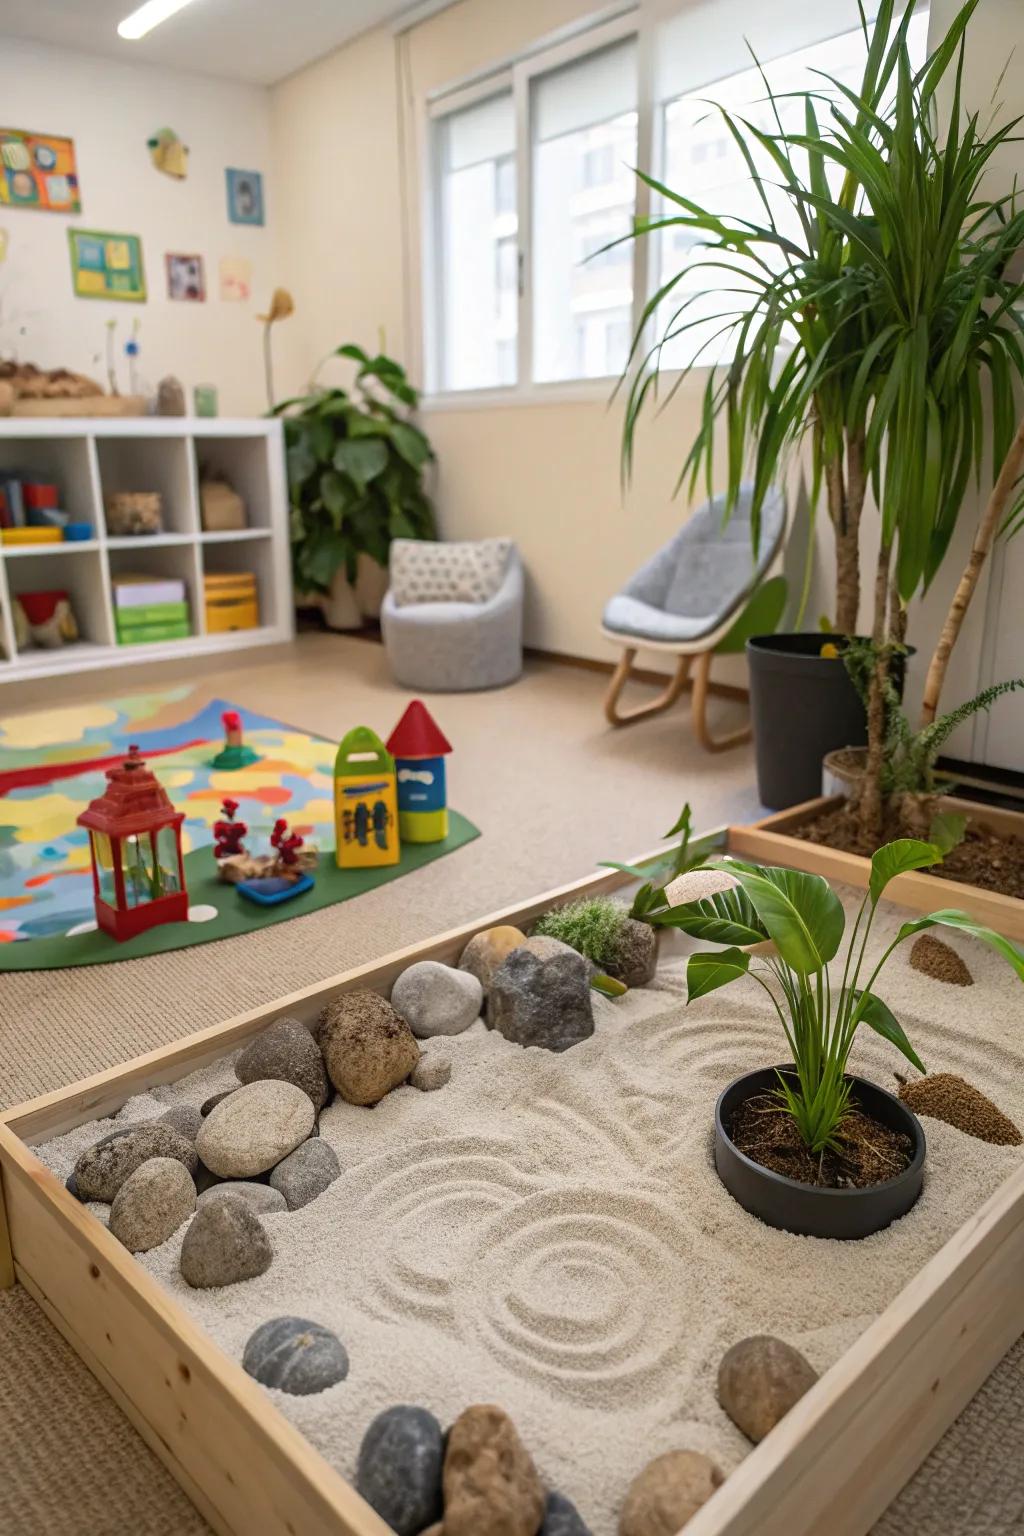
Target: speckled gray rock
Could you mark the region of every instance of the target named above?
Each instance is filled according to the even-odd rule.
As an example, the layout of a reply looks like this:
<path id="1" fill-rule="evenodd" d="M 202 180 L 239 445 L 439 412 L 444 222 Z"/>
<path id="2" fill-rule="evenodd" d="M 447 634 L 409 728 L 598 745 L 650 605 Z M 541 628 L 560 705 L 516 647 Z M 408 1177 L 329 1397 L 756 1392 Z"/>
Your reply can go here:
<path id="1" fill-rule="evenodd" d="M 411 1086 L 425 1092 L 437 1090 L 445 1086 L 450 1081 L 452 1070 L 452 1061 L 449 1055 L 442 1051 L 433 1050 L 423 1053 L 409 1080 Z"/>
<path id="2" fill-rule="evenodd" d="M 321 1325 L 295 1316 L 285 1316 L 270 1320 L 256 1329 L 246 1344 L 242 1360 L 243 1368 L 261 1384 L 295 1395 L 311 1395 L 321 1392 L 345 1379 L 349 1369 L 348 1353 L 335 1334 Z"/>
<path id="3" fill-rule="evenodd" d="M 368 1427 L 360 1447 L 356 1475 L 356 1489 L 398 1536 L 416 1536 L 442 1516 L 442 1476 L 444 1452 L 444 1439 L 440 1422 L 424 1408 L 406 1405 L 397 1405 L 380 1413 Z"/>
<path id="4" fill-rule="evenodd" d="M 605 971 L 631 988 L 648 985 L 656 974 L 658 955 L 658 932 L 650 925 L 627 917 L 615 938 L 613 946 L 613 957 L 604 966 Z"/>
<path id="5" fill-rule="evenodd" d="M 194 1143 L 202 1122 L 202 1116 L 199 1107 L 186 1104 L 179 1104 L 171 1107 L 159 1116 L 159 1123 L 170 1124 L 186 1138 Z"/>
<path id="6" fill-rule="evenodd" d="M 357 1105 L 373 1105 L 408 1077 L 419 1059 L 419 1047 L 407 1023 L 383 997 L 366 990 L 358 990 L 342 995 L 326 1005 L 320 1016 L 318 1038 L 331 1080 L 344 1100 Z"/>
<path id="7" fill-rule="evenodd" d="M 270 1176 L 270 1189 L 282 1193 L 290 1211 L 301 1208 L 322 1194 L 339 1175 L 341 1170 L 336 1154 L 330 1145 L 322 1139 L 311 1139 L 301 1144 L 275 1167 Z"/>
<path id="8" fill-rule="evenodd" d="M 210 1202 L 197 1210 L 184 1236 L 180 1257 L 181 1274 L 188 1284 L 196 1288 L 219 1287 L 255 1277 L 265 1272 L 272 1260 L 271 1244 L 259 1219 L 245 1199 L 237 1196 L 229 1196 Z"/>
<path id="9" fill-rule="evenodd" d="M 173 1158 L 182 1163 L 191 1175 L 198 1167 L 196 1148 L 172 1126 L 155 1121 L 121 1132 L 113 1133 L 81 1154 L 73 1171 L 79 1199 L 112 1202 L 124 1181 L 139 1167 L 151 1158 Z"/>
<path id="10" fill-rule="evenodd" d="M 111 1206 L 108 1230 L 131 1252 L 144 1252 L 163 1244 L 186 1221 L 196 1208 L 196 1190 L 192 1176 L 181 1162 L 172 1158 L 156 1157 L 141 1164 L 122 1184 Z"/>
<path id="11" fill-rule="evenodd" d="M 590 1530 L 579 1514 L 575 1506 L 570 1500 L 559 1493 L 553 1491 L 548 1493 L 544 1513 L 544 1519 L 538 1536 L 591 1536 Z"/>
<path id="12" fill-rule="evenodd" d="M 200 1107 L 200 1113 L 203 1118 L 207 1117 L 214 1108 L 238 1089 L 230 1088 L 219 1092 L 212 1095 L 205 1100 Z"/>
<path id="13" fill-rule="evenodd" d="M 289 1082 L 306 1092 L 318 1112 L 326 1103 L 329 1092 L 327 1073 L 322 1055 L 309 1030 L 295 1019 L 283 1018 L 276 1021 L 242 1051 L 235 1064 L 236 1075 L 243 1084 L 269 1079 Z"/>
<path id="14" fill-rule="evenodd" d="M 741 1431 L 756 1443 L 763 1439 L 817 1380 L 817 1374 L 800 1351 L 782 1339 L 764 1334 L 746 1338 L 733 1345 L 722 1358 L 718 1374 L 718 1401 Z"/>
<path id="15" fill-rule="evenodd" d="M 592 1035 L 594 1026 L 589 983 L 590 969 L 586 960 L 569 946 L 546 936 L 533 936 L 511 951 L 493 978 L 488 1003 L 488 1024 L 510 1040 L 524 1046 L 538 1046 L 560 1053 Z"/>
<path id="16" fill-rule="evenodd" d="M 480 981 L 467 970 L 456 969 L 434 961 L 424 961 L 411 965 L 398 977 L 392 989 L 391 1004 L 407 1022 L 415 1035 L 420 1038 L 463 1033 L 479 1016 L 483 1002 L 483 990 Z"/>
<path id="17" fill-rule="evenodd" d="M 266 1184 L 252 1181 L 227 1181 L 213 1183 L 197 1196 L 197 1207 L 201 1208 L 214 1200 L 228 1195 L 244 1199 L 258 1215 L 287 1211 L 287 1203 L 282 1193 Z"/>
<path id="18" fill-rule="evenodd" d="M 195 1148 L 205 1167 L 225 1178 L 244 1179 L 272 1168 L 311 1133 L 315 1116 L 313 1105 L 307 1093 L 288 1081 L 262 1080 L 241 1087 L 214 1108 L 205 1119 L 196 1140 Z"/>

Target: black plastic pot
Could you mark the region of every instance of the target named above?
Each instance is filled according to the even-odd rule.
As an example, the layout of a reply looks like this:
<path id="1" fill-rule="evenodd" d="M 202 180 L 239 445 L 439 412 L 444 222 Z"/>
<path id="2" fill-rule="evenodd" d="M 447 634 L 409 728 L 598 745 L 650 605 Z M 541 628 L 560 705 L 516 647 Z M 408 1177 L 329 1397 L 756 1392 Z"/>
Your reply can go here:
<path id="1" fill-rule="evenodd" d="M 824 1189 L 786 1177 L 756 1163 L 735 1147 L 729 1133 L 735 1112 L 743 1102 L 778 1085 L 778 1073 L 793 1073 L 792 1065 L 760 1069 L 737 1078 L 721 1093 L 715 1108 L 715 1165 L 722 1183 L 744 1209 L 768 1225 L 798 1235 L 838 1239 L 859 1239 L 881 1230 L 907 1213 L 917 1200 L 922 1188 L 926 1146 L 923 1128 L 914 1114 L 897 1098 L 875 1084 L 854 1075 L 853 1102 L 876 1121 L 911 1138 L 914 1149 L 910 1163 L 897 1177 L 864 1189 Z"/>

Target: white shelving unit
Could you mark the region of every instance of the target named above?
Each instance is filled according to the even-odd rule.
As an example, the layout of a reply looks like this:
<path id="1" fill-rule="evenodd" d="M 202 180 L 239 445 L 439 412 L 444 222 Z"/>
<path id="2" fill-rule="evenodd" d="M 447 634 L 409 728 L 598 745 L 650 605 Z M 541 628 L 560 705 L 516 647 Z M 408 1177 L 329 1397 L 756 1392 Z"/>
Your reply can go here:
<path id="1" fill-rule="evenodd" d="M 33 546 L 0 544 L 0 682 L 147 661 L 175 659 L 286 641 L 294 631 L 288 536 L 288 508 L 282 426 L 279 421 L 182 418 L 82 419 L 0 418 L 0 469 L 29 478 L 52 480 L 59 488 L 61 506 L 94 528 L 91 540 Z M 193 633 L 188 638 L 135 645 L 117 644 L 111 578 L 131 574 L 183 578 L 187 589 Z M 11 598 L 19 593 L 56 590 L 68 592 L 82 634 L 79 642 L 52 649 L 34 647 L 15 653 Z M 212 635 L 205 632 L 204 574 L 252 570 L 258 582 L 260 622 L 257 628 Z M 105 501 L 115 491 L 154 491 L 163 495 L 163 531 L 155 536 L 113 537 L 106 530 Z M 203 532 L 200 515 L 199 473 L 204 466 L 221 470 L 246 502 L 248 525 L 243 531 Z"/>

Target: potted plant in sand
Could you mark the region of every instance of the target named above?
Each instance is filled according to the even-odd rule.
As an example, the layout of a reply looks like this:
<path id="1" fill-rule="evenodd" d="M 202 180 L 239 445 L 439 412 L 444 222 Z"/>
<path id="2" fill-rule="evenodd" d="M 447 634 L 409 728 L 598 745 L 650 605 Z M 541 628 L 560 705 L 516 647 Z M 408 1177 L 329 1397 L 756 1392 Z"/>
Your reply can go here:
<path id="1" fill-rule="evenodd" d="M 903 1028 L 875 989 L 889 956 L 908 938 L 937 924 L 975 936 L 1005 958 L 1024 981 L 1024 957 L 1003 938 L 962 912 L 944 909 L 905 923 L 869 970 L 865 955 L 879 901 L 889 882 L 900 873 L 935 865 L 942 857 L 938 846 L 907 838 L 880 848 L 871 860 L 871 880 L 849 935 L 838 986 L 828 967 L 838 959 L 847 923 L 843 906 L 826 881 L 817 875 L 733 861 L 717 861 L 707 867 L 722 873 L 727 889 L 696 901 L 676 905 L 661 916 L 662 924 L 726 947 L 692 954 L 686 967 L 689 1003 L 743 977 L 753 980 L 767 996 L 781 1026 L 790 1057 L 786 1065 L 759 1068 L 733 1081 L 720 1096 L 715 1111 L 715 1162 L 721 1181 L 744 1208 L 770 1225 L 803 1235 L 859 1239 L 881 1229 L 911 1208 L 922 1186 L 925 1142 L 919 1121 L 899 1100 L 875 1084 L 848 1072 L 848 1058 L 859 1027 L 867 1024 L 921 1070 L 925 1070 Z"/>
<path id="2" fill-rule="evenodd" d="M 283 401 L 273 412 L 283 416 L 289 486 L 292 563 L 298 603 L 322 607 L 330 628 L 359 628 L 365 616 L 377 616 L 384 590 L 391 538 L 436 538 L 433 509 L 424 485 L 425 472 L 434 455 L 426 437 L 408 417 L 420 398 L 399 364 L 381 353 L 372 358 L 359 346 L 344 345 L 331 354 L 355 361 L 357 369 L 353 390 L 315 385 L 307 396 Z"/>
<path id="3" fill-rule="evenodd" d="M 961 112 L 962 39 L 978 0 L 968 0 L 923 68 L 913 71 L 906 40 L 915 4 L 881 0 L 858 90 L 823 76 L 813 89 L 775 96 L 766 82 L 770 128 L 718 108 L 761 201 L 757 219 L 735 218 L 643 176 L 666 211 L 637 223 L 636 236 L 683 228 L 697 237 L 697 254 L 653 295 L 644 312 L 624 424 L 624 465 L 630 468 L 637 420 L 657 394 L 664 345 L 709 325 L 691 279 L 705 269 L 722 298 L 716 333 L 699 348 L 681 377 L 704 365 L 708 347 L 729 343 L 730 357 L 708 371 L 700 422 L 680 482 L 712 488 L 723 439 L 728 496 L 735 502 L 745 476 L 752 478 L 754 544 L 763 500 L 798 452 L 810 458 L 813 504 L 823 486 L 836 541 L 836 608 L 829 637 L 807 633 L 752 638 L 747 644 L 761 800 L 778 809 L 816 795 L 825 751 L 865 741 L 864 711 L 843 666 L 842 651 L 857 629 L 863 582 L 860 533 L 870 488 L 881 513 L 881 553 L 873 575 L 873 636 L 880 652 L 868 710 L 873 770 L 881 758 L 886 675 L 900 686 L 908 601 L 934 578 L 946 552 L 972 468 L 980 464 L 985 434 L 982 394 L 990 390 L 993 463 L 1004 463 L 1013 434 L 1013 388 L 1024 376 L 1021 319 L 1014 308 L 1024 289 L 1006 276 L 1008 261 L 1024 239 L 1024 215 L 981 185 L 994 152 L 1014 135 L 1014 121 L 989 130 Z M 936 96 L 955 65 L 951 110 L 940 133 Z M 656 318 L 662 335 L 645 353 L 640 341 Z"/>

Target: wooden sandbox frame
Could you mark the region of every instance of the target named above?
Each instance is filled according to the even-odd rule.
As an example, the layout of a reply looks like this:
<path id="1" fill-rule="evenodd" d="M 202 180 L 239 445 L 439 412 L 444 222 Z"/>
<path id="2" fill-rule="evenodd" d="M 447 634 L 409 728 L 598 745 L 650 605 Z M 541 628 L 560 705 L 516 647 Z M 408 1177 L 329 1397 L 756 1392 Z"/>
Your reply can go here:
<path id="1" fill-rule="evenodd" d="M 264 1394 L 35 1156 L 29 1148 L 88 1121 L 115 1113 L 130 1096 L 178 1079 L 222 1057 L 285 1012 L 309 1022 L 330 998 L 357 987 L 386 991 L 405 966 L 427 958 L 453 964 L 473 933 L 499 923 L 524 924 L 554 905 L 620 888 L 629 876 L 605 871 L 308 988 L 4 1113 L 0 1125 L 0 1288 L 20 1280 L 220 1536 L 390 1536 L 389 1529 Z M 864 1536 L 1024 1328 L 1024 1172 L 1022 1167 L 957 1232 L 686 1525 L 687 1536 Z"/>

